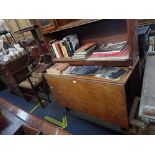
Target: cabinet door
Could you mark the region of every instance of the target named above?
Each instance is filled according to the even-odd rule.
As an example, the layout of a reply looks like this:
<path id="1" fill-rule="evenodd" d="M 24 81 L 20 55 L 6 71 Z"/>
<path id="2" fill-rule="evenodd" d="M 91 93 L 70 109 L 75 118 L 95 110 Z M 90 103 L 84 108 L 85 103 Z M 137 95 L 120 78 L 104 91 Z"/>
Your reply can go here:
<path id="1" fill-rule="evenodd" d="M 32 32 L 27 32 L 20 34 L 14 33 L 17 31 L 20 29 L 21 29 L 31 26 L 31 24 L 29 20 L 27 19 L 5 19 L 5 22 L 13 36 L 14 36 L 15 40 L 18 41 L 23 39 L 28 38 L 32 39 L 33 37 L 31 33 Z"/>
<path id="2" fill-rule="evenodd" d="M 58 76 L 54 76 L 46 75 L 46 78 L 49 85 L 51 89 L 52 94 L 56 101 L 57 101 L 62 105 L 69 108 L 77 111 L 82 112 L 100 119 L 104 121 L 107 121 L 115 124 L 124 128 L 128 128 L 128 120 L 126 102 L 126 96 L 125 92 L 124 85 L 117 84 L 113 83 L 97 81 L 93 80 L 81 79 L 64 77 Z"/>
<path id="3" fill-rule="evenodd" d="M 31 26 L 32 25 L 28 19 L 16 19 L 16 21 L 19 27 L 19 29 L 23 29 Z M 29 31 L 28 32 L 24 32 L 23 34 L 25 39 L 26 38 L 33 39 L 32 33 Z"/>
<path id="4" fill-rule="evenodd" d="M 6 24 L 11 32 L 15 39 L 15 40 L 19 40 L 23 39 L 23 38 L 22 34 L 18 34 L 14 33 L 14 32 L 19 30 L 20 28 L 17 23 L 15 19 L 7 19 L 5 20 Z"/>
<path id="5" fill-rule="evenodd" d="M 42 32 L 42 33 L 46 33 L 51 30 L 55 29 L 56 27 L 54 20 L 50 19 L 38 19 L 37 21 L 38 25 L 40 28 Z"/>
<path id="6" fill-rule="evenodd" d="M 51 20 L 49 19 L 39 19 L 38 21 L 41 28 L 42 28 L 46 27 L 51 26 Z"/>

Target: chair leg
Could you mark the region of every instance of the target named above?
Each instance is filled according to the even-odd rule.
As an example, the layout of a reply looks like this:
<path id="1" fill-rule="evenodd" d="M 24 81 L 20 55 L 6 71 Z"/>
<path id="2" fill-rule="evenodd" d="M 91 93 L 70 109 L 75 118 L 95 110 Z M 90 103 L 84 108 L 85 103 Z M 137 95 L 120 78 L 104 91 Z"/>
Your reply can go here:
<path id="1" fill-rule="evenodd" d="M 43 83 L 46 93 L 48 100 L 49 104 L 51 102 L 48 90 L 48 86 L 46 82 L 45 81 L 44 77 L 42 77 L 43 81 Z"/>
<path id="2" fill-rule="evenodd" d="M 35 89 L 30 79 L 28 77 L 28 80 L 31 86 L 33 92 L 38 100 L 42 107 L 46 107 L 45 106 L 42 102 L 42 101 L 37 92 L 36 90 L 35 92 Z"/>
<path id="3" fill-rule="evenodd" d="M 42 101 L 37 92 L 33 90 L 33 92 L 38 100 L 42 107 L 46 107 L 45 106 L 42 102 Z"/>
<path id="4" fill-rule="evenodd" d="M 26 96 L 23 92 L 22 88 L 18 87 L 22 96 L 23 98 L 24 96 L 24 98 L 28 103 L 30 101 L 30 97 Z"/>
<path id="5" fill-rule="evenodd" d="M 47 97 L 50 104 L 51 100 L 47 89 Z"/>

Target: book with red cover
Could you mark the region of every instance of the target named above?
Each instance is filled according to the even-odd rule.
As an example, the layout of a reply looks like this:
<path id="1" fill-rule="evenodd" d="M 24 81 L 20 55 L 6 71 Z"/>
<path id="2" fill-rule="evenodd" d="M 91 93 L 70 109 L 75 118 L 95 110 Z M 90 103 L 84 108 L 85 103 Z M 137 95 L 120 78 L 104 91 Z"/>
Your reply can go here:
<path id="1" fill-rule="evenodd" d="M 126 51 L 126 47 L 121 51 L 120 52 L 116 51 L 104 52 L 96 52 L 96 51 L 91 54 L 94 56 L 99 56 L 97 57 L 104 56 L 117 56 L 118 54 L 118 56 L 122 54 L 122 51 L 123 53 L 125 49 Z"/>
<path id="2" fill-rule="evenodd" d="M 105 52 L 100 54 L 93 54 L 86 59 L 89 60 L 125 60 L 129 58 L 129 49 L 127 45 L 121 52 L 111 53 L 110 54 Z"/>
<path id="3" fill-rule="evenodd" d="M 100 57 L 100 56 L 113 56 L 113 55 L 118 55 L 120 52 L 117 51 L 112 51 L 112 52 L 97 52 L 96 51 L 92 53 L 92 55 Z M 123 52 L 121 51 L 121 52 Z"/>
<path id="4" fill-rule="evenodd" d="M 59 41 L 57 41 L 53 43 L 55 45 L 56 49 L 55 53 L 56 51 L 59 56 L 58 58 L 62 58 L 63 56 L 63 54 L 60 46 Z"/>

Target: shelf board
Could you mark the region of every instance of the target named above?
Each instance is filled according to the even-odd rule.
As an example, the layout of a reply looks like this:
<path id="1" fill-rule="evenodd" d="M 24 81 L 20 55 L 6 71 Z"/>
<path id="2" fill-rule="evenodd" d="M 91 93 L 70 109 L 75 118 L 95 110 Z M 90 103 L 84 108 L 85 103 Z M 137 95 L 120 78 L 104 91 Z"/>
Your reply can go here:
<path id="1" fill-rule="evenodd" d="M 63 26 L 62 26 L 55 30 L 52 30 L 46 33 L 46 34 L 50 34 L 61 31 L 63 30 L 72 28 L 84 25 L 96 22 L 104 19 L 80 19 L 78 20 L 77 20 Z"/>
<path id="2" fill-rule="evenodd" d="M 22 29 L 20 29 L 17 31 L 14 32 L 20 34 L 26 32 L 31 31 L 38 27 L 37 25 L 33 25 Z"/>
<path id="3" fill-rule="evenodd" d="M 115 60 L 107 61 L 99 60 L 101 61 L 97 60 L 84 60 L 78 59 L 66 58 L 62 58 L 60 59 L 53 59 L 53 62 L 56 63 L 69 63 L 71 65 L 99 65 L 110 66 L 108 65 L 113 66 L 130 66 L 131 62 L 131 61 L 130 59 L 122 61 Z"/>

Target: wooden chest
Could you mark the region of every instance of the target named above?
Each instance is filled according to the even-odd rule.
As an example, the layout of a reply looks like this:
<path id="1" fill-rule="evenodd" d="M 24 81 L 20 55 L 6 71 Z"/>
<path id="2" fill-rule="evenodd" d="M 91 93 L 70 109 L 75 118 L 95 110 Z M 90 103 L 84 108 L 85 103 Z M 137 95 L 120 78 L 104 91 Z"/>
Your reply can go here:
<path id="1" fill-rule="evenodd" d="M 100 119 L 104 121 L 107 121 L 115 124 L 118 125 L 123 128 L 128 128 L 128 116 L 130 109 L 132 101 L 134 97 L 138 91 L 138 86 L 137 67 L 134 68 L 136 69 L 133 69 L 129 70 L 127 74 L 117 81 L 113 81 L 105 80 L 98 78 L 94 77 L 69 75 L 54 75 L 46 74 L 45 77 L 51 90 L 53 96 L 55 100 L 59 102 L 62 106 L 81 112 L 82 112 Z"/>

